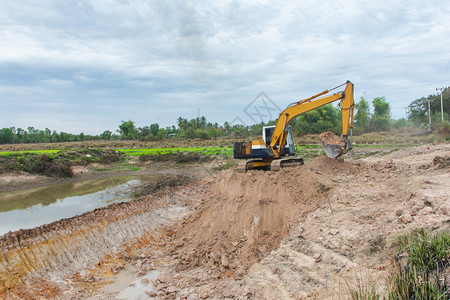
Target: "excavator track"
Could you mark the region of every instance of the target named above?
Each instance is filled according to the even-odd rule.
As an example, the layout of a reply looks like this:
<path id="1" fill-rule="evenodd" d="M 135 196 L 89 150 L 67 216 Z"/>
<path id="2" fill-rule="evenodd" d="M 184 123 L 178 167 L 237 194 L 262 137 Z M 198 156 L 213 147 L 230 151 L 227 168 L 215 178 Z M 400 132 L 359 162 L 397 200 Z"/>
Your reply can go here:
<path id="1" fill-rule="evenodd" d="M 283 168 L 296 167 L 300 166 L 304 164 L 303 158 L 285 158 L 283 159 L 276 159 L 270 163 L 270 170 L 274 171 L 278 171 Z M 249 170 L 256 169 L 262 169 L 269 170 L 269 163 L 265 161 L 263 166 L 261 166 L 262 160 L 257 159 L 255 160 L 248 160 L 240 162 L 237 167 L 237 172 L 241 173 L 245 173 Z M 253 164 L 256 163 L 256 166 Z"/>
<path id="2" fill-rule="evenodd" d="M 304 164 L 304 160 L 301 158 L 288 158 L 284 159 L 280 159 L 272 161 L 271 166 L 271 171 L 278 171 L 283 168 L 296 167 L 300 166 Z"/>
<path id="3" fill-rule="evenodd" d="M 253 170 L 260 169 L 269 170 L 270 166 L 270 162 L 267 162 L 263 160 L 259 159 L 255 159 L 253 160 L 249 160 L 243 161 L 237 165 L 237 172 L 241 173 L 245 173 L 249 170 Z"/>
<path id="4" fill-rule="evenodd" d="M 237 170 L 238 173 L 246 173 L 247 171 L 247 165 L 248 161 L 241 161 L 238 165 L 236 170 Z"/>

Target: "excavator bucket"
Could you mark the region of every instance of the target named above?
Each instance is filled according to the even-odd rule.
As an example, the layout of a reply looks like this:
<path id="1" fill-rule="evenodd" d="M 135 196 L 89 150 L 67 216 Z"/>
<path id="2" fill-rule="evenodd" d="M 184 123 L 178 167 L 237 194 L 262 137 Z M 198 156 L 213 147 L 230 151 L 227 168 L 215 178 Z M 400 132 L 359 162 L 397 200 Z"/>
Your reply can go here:
<path id="1" fill-rule="evenodd" d="M 322 142 L 322 145 L 324 150 L 326 154 L 329 158 L 336 158 L 340 156 L 344 152 L 344 148 L 342 145 L 334 144 L 329 144 Z"/>
<path id="2" fill-rule="evenodd" d="M 324 150 L 326 154 L 329 158 L 336 158 L 345 153 L 345 144 L 344 140 L 338 137 L 332 133 L 330 132 L 326 132 L 319 135 L 319 139 L 322 144 Z"/>

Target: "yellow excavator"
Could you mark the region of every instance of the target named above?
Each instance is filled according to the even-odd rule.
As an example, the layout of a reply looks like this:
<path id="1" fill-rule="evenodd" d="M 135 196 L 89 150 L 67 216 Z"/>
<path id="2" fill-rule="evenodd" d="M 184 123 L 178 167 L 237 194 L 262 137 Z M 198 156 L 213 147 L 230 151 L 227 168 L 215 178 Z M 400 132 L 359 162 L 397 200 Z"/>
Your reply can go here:
<path id="1" fill-rule="evenodd" d="M 352 137 L 354 106 L 354 98 L 353 96 L 354 86 L 352 82 L 348 81 L 329 90 L 325 90 L 320 93 L 309 98 L 292 103 L 280 114 L 275 126 L 271 126 L 263 127 L 262 139 L 255 140 L 250 142 L 235 142 L 233 149 L 234 159 L 246 159 L 238 165 L 238 172 L 245 172 L 252 169 L 260 169 L 277 171 L 281 168 L 303 165 L 303 159 L 291 157 L 295 155 L 295 148 L 292 130 L 289 124 L 293 117 L 341 99 L 342 121 L 342 141 L 339 143 L 330 143 L 325 140 L 321 141 L 326 155 L 331 158 L 336 158 L 343 154 L 347 153 L 352 147 Z M 331 95 L 323 96 L 342 86 L 345 86 L 345 90 Z M 348 140 L 349 132 L 350 130 L 350 140 Z"/>

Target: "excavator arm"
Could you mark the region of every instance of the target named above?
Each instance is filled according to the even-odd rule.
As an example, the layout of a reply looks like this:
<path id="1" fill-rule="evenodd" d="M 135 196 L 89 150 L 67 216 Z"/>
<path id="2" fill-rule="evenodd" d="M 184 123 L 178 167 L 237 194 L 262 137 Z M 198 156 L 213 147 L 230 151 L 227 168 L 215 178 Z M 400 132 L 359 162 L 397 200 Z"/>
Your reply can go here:
<path id="1" fill-rule="evenodd" d="M 289 124 L 293 118 L 301 114 L 341 99 L 342 121 L 342 131 L 343 145 L 328 145 L 324 143 L 324 147 L 326 154 L 330 157 L 334 158 L 351 149 L 351 139 L 349 142 L 348 139 L 349 130 L 351 131 L 353 127 L 353 120 L 354 100 L 353 95 L 354 85 L 349 80 L 346 83 L 329 90 L 326 90 L 316 95 L 306 99 L 295 102 L 290 105 L 280 114 L 275 127 L 269 147 L 273 153 L 274 157 L 282 157 L 287 135 L 287 129 Z M 343 92 L 339 92 L 335 94 L 319 98 L 319 97 L 327 94 L 331 91 L 344 85 L 346 86 Z"/>

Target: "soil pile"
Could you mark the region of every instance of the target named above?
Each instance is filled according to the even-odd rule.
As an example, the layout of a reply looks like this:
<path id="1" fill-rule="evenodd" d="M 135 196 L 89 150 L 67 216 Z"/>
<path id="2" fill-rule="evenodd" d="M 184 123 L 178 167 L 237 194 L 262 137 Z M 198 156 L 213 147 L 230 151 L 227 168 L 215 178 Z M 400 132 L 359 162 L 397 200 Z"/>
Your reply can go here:
<path id="1" fill-rule="evenodd" d="M 328 131 L 319 135 L 319 141 L 326 144 L 331 144 L 342 145 L 343 143 L 341 138 L 333 134 L 332 132 Z"/>
<path id="2" fill-rule="evenodd" d="M 203 204 L 199 210 L 188 218 L 177 233 L 178 240 L 171 250 L 179 260 L 179 269 L 202 265 L 223 272 L 242 274 L 244 270 L 270 253 L 296 224 L 306 215 L 317 208 L 325 199 L 326 187 L 319 181 L 316 173 L 305 167 L 284 169 L 279 172 L 252 171 L 244 174 L 231 170 L 220 173 L 207 195 Z M 324 160 L 323 165 L 327 165 Z"/>

